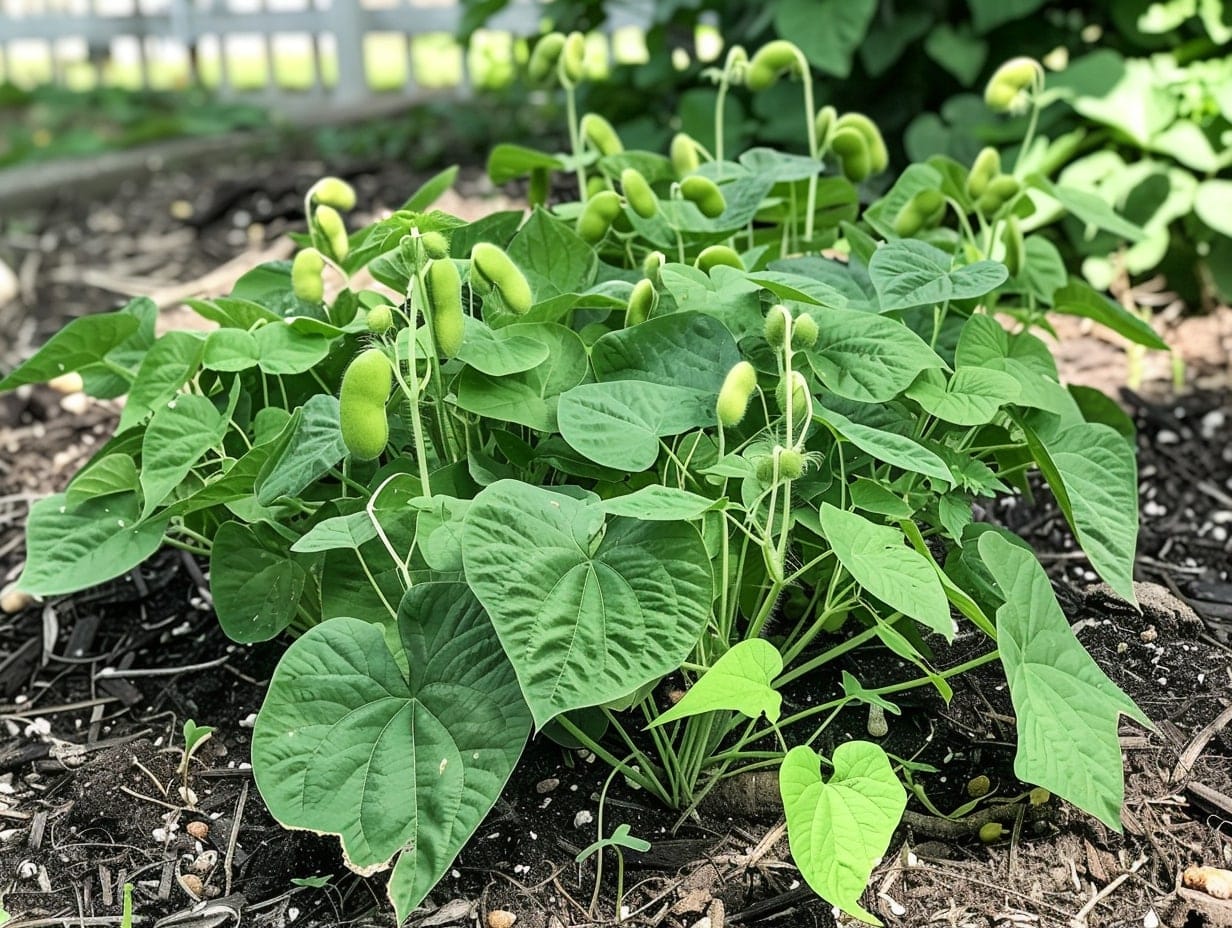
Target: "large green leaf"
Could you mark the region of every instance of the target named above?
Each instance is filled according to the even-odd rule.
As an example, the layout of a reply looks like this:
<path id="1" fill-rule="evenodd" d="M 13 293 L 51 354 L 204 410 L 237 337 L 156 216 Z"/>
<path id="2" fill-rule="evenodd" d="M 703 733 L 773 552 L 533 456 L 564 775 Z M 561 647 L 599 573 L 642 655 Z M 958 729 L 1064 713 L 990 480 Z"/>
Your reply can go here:
<path id="1" fill-rule="evenodd" d="M 541 341 L 518 333 L 518 328 L 512 326 L 494 330 L 475 317 L 464 316 L 464 337 L 456 356 L 458 360 L 483 373 L 495 377 L 499 377 L 530 370 L 546 360 L 550 352 L 548 345 Z"/>
<path id="2" fill-rule="evenodd" d="M 542 431 L 556 431 L 556 410 L 559 396 L 584 380 L 589 372 L 585 346 L 575 332 L 557 323 L 524 323 L 507 327 L 510 332 L 534 341 L 548 349 L 547 359 L 529 369 L 496 378 L 469 366 L 459 377 L 457 399 L 460 408 L 485 417 L 514 423 Z"/>
<path id="3" fill-rule="evenodd" d="M 1036 175 L 1031 178 L 1032 184 L 1057 201 L 1069 212 L 1086 224 L 1099 228 L 1131 241 L 1138 241 L 1145 237 L 1146 233 L 1141 227 L 1123 218 L 1107 203 L 1097 195 L 1086 190 L 1060 185 L 1054 185 L 1046 179 Z"/>
<path id="4" fill-rule="evenodd" d="M 221 628 L 233 641 L 250 643 L 270 640 L 283 630 L 295 617 L 307 579 L 305 569 L 290 556 L 285 540 L 267 527 L 229 521 L 220 526 L 215 536 L 210 558 L 210 591 Z"/>
<path id="5" fill-rule="evenodd" d="M 758 295 L 760 287 L 742 275 L 734 275 L 730 283 L 725 277 L 720 285 L 718 267 L 713 277 L 696 268 L 681 264 L 668 264 L 661 269 L 660 276 L 664 292 L 674 300 L 678 311 L 696 311 L 712 316 L 722 322 L 737 339 L 761 332 L 764 322 Z"/>
<path id="6" fill-rule="evenodd" d="M 785 756 L 779 773 L 781 794 L 785 810 L 790 849 L 796 864 L 808 885 L 827 901 L 860 920 L 873 924 L 881 923 L 858 904 L 875 864 L 884 854 L 906 806 L 906 792 L 895 776 L 889 760 L 882 748 L 869 742 L 854 741 L 841 744 L 832 755 L 833 772 L 827 781 L 821 778 L 820 756 L 808 746 L 796 746 Z"/>
<path id="7" fill-rule="evenodd" d="M 1125 714 L 1148 726 L 1151 722 L 1103 672 L 1078 641 L 1057 602 L 1047 576 L 1032 553 L 988 531 L 978 541 L 980 559 L 993 576 L 1005 603 L 996 612 L 999 652 L 1008 678 L 1019 738 L 1014 773 L 1024 781 L 1046 787 L 1119 831 L 1124 788 L 1118 729 L 1119 715 Z"/>
<path id="8" fill-rule="evenodd" d="M 1133 448 L 1116 430 L 1103 424 L 1081 422 L 1052 434 L 1042 433 L 1021 422 L 1032 454 L 1049 484 L 1074 534 L 1097 572 L 1116 592 L 1129 602 L 1136 603 L 1133 574 L 1138 528 L 1137 466 Z"/>
<path id="9" fill-rule="evenodd" d="M 864 38 L 877 6 L 876 0 L 779 0 L 775 9 L 775 26 L 778 34 L 789 38 L 798 45 L 812 64 L 822 71 L 835 77 L 844 78 L 850 74 L 854 54 Z"/>
<path id="10" fill-rule="evenodd" d="M 694 646 L 711 612 L 712 582 L 709 558 L 698 529 L 686 522 L 646 522 L 618 517 L 605 521 L 603 513 L 589 502 L 511 480 L 501 480 L 482 490 L 468 510 L 463 535 L 466 580 L 490 614 L 539 728 L 561 712 L 614 700 L 678 667 Z"/>
<path id="11" fill-rule="evenodd" d="M 821 526 L 840 563 L 868 593 L 929 629 L 953 640 L 954 630 L 947 598 L 934 566 L 926 557 L 906 545 L 903 533 L 898 529 L 875 523 L 854 512 L 839 509 L 824 502 L 820 510 Z"/>
<path id="12" fill-rule="evenodd" d="M 118 311 L 77 318 L 69 322 L 32 356 L 0 380 L 0 391 L 11 390 L 24 384 L 44 382 L 65 373 L 72 372 L 99 361 L 111 350 L 123 342 L 138 329 L 140 323 L 136 316 L 128 312 Z"/>
<path id="13" fill-rule="evenodd" d="M 781 713 L 782 696 L 770 684 L 783 670 L 782 658 L 775 646 L 763 639 L 755 638 L 739 642 L 719 658 L 676 704 L 654 720 L 649 727 L 656 727 L 686 717 L 716 710 L 732 710 L 755 720 L 764 714 L 769 721 L 777 722 Z"/>
<path id="14" fill-rule="evenodd" d="M 57 595 L 85 589 L 124 574 L 151 556 L 160 546 L 168 519 L 162 518 L 139 521 L 140 509 L 136 493 L 123 493 L 89 501 L 71 508 L 64 494 L 55 494 L 37 502 L 31 507 L 26 524 L 27 561 L 16 587 L 37 596 Z"/>
<path id="15" fill-rule="evenodd" d="M 691 429 L 715 424 L 717 393 L 629 380 L 581 384 L 561 396 L 557 412 L 558 426 L 562 436 L 574 449 L 601 466 L 633 472 L 642 471 L 652 466 L 658 458 L 660 438 L 679 434 Z"/>
<path id="16" fill-rule="evenodd" d="M 828 309 L 813 315 L 820 331 L 816 346 L 807 351 L 807 356 L 815 372 L 825 386 L 840 396 L 862 402 L 883 402 L 891 399 L 909 386 L 923 370 L 945 367 L 945 362 L 918 336 L 903 324 L 892 319 L 852 310 Z"/>
<path id="17" fill-rule="evenodd" d="M 509 256 L 525 275 L 531 286 L 537 304 L 563 294 L 584 291 L 595 281 L 599 262 L 592 248 L 578 236 L 571 225 L 538 207 L 510 243 L 508 249 Z"/>
<path id="18" fill-rule="evenodd" d="M 185 394 L 179 396 L 154 412 L 143 436 L 140 481 L 144 499 L 142 517 L 148 517 L 180 483 L 206 451 L 221 444 L 228 427 L 228 419 L 221 414 L 210 400 L 202 396 Z"/>
<path id="19" fill-rule="evenodd" d="M 725 508 L 726 500 L 715 500 L 684 490 L 668 486 L 653 484 L 628 494 L 607 499 L 597 505 L 607 514 L 640 519 L 646 521 L 689 521 L 701 518 L 708 512 Z"/>
<path id="20" fill-rule="evenodd" d="M 141 487 L 134 458 L 129 454 L 115 451 L 93 460 L 75 475 L 65 492 L 67 505 L 74 508 L 84 502 L 122 492 L 136 491 Z"/>
<path id="21" fill-rule="evenodd" d="M 1002 263 L 987 260 L 952 269 L 953 258 L 947 253 L 924 242 L 913 239 L 900 239 L 879 247 L 869 262 L 869 276 L 878 294 L 881 311 L 888 312 L 984 296 L 1005 282 L 1008 273 Z"/>
<path id="22" fill-rule="evenodd" d="M 601 381 L 641 381 L 675 387 L 685 387 L 716 396 L 727 373 L 742 358 L 735 339 L 723 323 L 714 317 L 697 312 L 678 312 L 656 317 L 638 325 L 605 334 L 591 348 L 591 359 L 596 378 Z"/>
<path id="23" fill-rule="evenodd" d="M 1225 236 L 1232 237 L 1232 180 L 1208 179 L 1199 184 L 1194 201 L 1194 210 L 1198 217 L 1210 227 Z"/>
<path id="24" fill-rule="evenodd" d="M 488 618 L 463 584 L 433 582 L 409 590 L 398 608 L 398 626 L 412 675 L 404 676 L 376 626 L 354 618 L 335 618 L 311 629 L 288 649 L 276 670 L 253 731 L 252 751 L 255 780 L 272 814 L 286 826 L 339 835 L 350 867 L 364 874 L 381 870 L 401 851 L 388 889 L 400 922 L 427 895 L 498 798 L 528 737 L 530 717 Z"/>

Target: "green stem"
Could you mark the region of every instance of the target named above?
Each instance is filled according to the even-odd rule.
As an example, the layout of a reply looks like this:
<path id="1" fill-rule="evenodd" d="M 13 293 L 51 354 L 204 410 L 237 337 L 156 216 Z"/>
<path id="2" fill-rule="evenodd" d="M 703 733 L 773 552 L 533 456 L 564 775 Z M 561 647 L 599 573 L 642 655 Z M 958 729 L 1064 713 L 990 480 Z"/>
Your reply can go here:
<path id="1" fill-rule="evenodd" d="M 792 681 L 814 670 L 859 647 L 877 636 L 877 626 L 871 626 L 852 636 L 841 643 L 830 648 L 795 668 L 779 676 L 773 684 L 776 689 L 780 689 Z"/>

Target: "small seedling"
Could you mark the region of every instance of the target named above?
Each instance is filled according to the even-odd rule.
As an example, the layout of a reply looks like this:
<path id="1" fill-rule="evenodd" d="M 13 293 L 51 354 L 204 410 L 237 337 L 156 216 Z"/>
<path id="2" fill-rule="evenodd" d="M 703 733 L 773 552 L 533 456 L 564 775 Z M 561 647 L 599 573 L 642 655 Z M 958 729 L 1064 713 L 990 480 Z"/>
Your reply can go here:
<path id="1" fill-rule="evenodd" d="M 182 758 L 178 770 L 182 782 L 181 789 L 181 799 L 190 806 L 195 805 L 195 797 L 189 787 L 189 769 L 192 756 L 212 735 L 215 729 L 209 726 L 198 726 L 191 718 L 184 722 L 183 732 L 185 744 Z"/>
<path id="2" fill-rule="evenodd" d="M 609 848 L 615 852 L 617 864 L 617 884 L 616 897 L 617 921 L 623 920 L 624 880 L 624 849 L 643 853 L 651 848 L 650 842 L 632 835 L 630 825 L 622 822 L 608 837 L 597 840 L 578 853 L 575 859 L 580 864 L 592 856 L 596 856 L 596 894 L 592 901 L 592 913 L 597 903 L 597 893 L 602 879 L 602 853 Z"/>

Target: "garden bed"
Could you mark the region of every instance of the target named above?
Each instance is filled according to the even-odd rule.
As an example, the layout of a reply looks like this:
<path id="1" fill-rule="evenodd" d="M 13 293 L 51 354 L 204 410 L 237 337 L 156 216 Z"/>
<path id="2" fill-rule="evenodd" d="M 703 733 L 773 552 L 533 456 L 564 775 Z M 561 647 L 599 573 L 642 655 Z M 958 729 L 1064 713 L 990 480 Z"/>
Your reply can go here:
<path id="1" fill-rule="evenodd" d="M 161 555 L 121 583 L 23 610 L 0 625 L 0 885 L 10 914 L 40 924 L 119 923 L 121 885 L 135 883 L 135 912 L 147 923 L 190 910 L 197 885 L 210 904 L 185 925 L 393 923 L 377 883 L 346 874 L 335 840 L 282 830 L 268 814 L 246 768 L 250 728 L 281 646 L 235 646 L 217 629 L 200 564 L 175 551 Z M 1156 722 L 1156 733 L 1122 724 L 1127 781 L 1124 837 L 1053 800 L 1041 810 L 1008 810 L 1004 839 L 981 845 L 976 821 L 956 826 L 915 809 L 873 878 L 870 908 L 897 925 L 1064 925 L 1079 915 L 1092 925 L 1162 925 L 1232 924 L 1232 905 L 1176 889 L 1187 864 L 1229 865 L 1232 738 L 1228 727 L 1232 617 L 1232 384 L 1228 383 L 1227 310 L 1177 324 L 1170 339 L 1191 361 L 1189 377 L 1203 388 L 1177 396 L 1152 368 L 1139 394 L 1121 394 L 1138 423 L 1143 506 L 1137 577 L 1157 585 L 1143 591 L 1141 616 L 1096 589 L 1046 491 L 989 513 L 1031 541 L 1050 569 L 1070 621 L 1102 667 Z M 75 314 L 114 307 L 119 296 L 158 293 L 169 312 L 185 295 L 224 291 L 243 266 L 289 254 L 281 236 L 300 219 L 303 192 L 323 166 L 306 162 L 296 167 L 236 165 L 207 176 L 172 175 L 84 209 L 69 198 L 48 213 L 8 219 L 1 248 L 17 271 L 19 298 L 0 306 L 0 326 L 19 334 L 0 361 L 5 369 Z M 421 925 L 484 923 L 493 909 L 514 912 L 520 926 L 610 924 L 615 911 L 615 859 L 607 855 L 599 907 L 590 910 L 594 860 L 577 866 L 573 856 L 593 841 L 606 769 L 540 738 L 521 763 L 504 796 L 430 900 L 439 908 L 411 919 Z M 833 924 L 832 915 L 791 868 L 776 810 L 756 784 L 713 800 L 672 835 L 675 819 L 616 778 L 602 815 L 653 843 L 649 853 L 627 853 L 625 881 L 631 924 Z M 22 519 L 31 499 L 59 488 L 110 431 L 115 412 L 104 403 L 66 409 L 50 389 L 29 387 L 0 401 L 0 586 L 22 563 Z M 1013 727 L 1008 697 L 995 669 L 962 679 L 952 704 L 892 719 L 885 749 L 938 767 L 918 780 L 943 811 L 961 804 L 970 778 L 983 774 L 1006 799 L 1024 791 L 1012 776 Z M 1123 380 L 1124 356 L 1074 326 L 1061 353 L 1070 376 L 1107 387 Z M 417 181 L 406 172 L 383 170 L 354 176 L 362 202 L 396 207 Z M 190 778 L 196 809 L 183 809 L 176 772 L 186 717 L 217 730 L 195 756 Z M 485 184 L 473 172 L 459 185 L 467 197 L 439 205 L 448 212 L 484 211 Z M 852 713 L 840 731 L 866 738 L 866 718 Z M 961 638 L 941 666 L 964 660 Z M 849 669 L 876 678 L 856 653 Z M 822 693 L 787 693 L 788 700 L 821 700 Z"/>

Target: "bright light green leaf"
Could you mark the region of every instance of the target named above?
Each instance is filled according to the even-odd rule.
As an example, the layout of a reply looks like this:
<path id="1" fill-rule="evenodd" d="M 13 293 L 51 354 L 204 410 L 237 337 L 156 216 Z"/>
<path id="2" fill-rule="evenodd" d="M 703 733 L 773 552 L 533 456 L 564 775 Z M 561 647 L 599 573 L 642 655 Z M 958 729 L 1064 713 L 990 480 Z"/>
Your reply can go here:
<path id="1" fill-rule="evenodd" d="M 717 710 L 736 711 L 753 720 L 765 715 L 770 722 L 777 722 L 781 713 L 782 696 L 770 684 L 784 670 L 781 655 L 771 643 L 760 637 L 739 642 L 717 660 L 697 681 L 677 703 L 653 721 L 648 728 L 664 725 L 682 718 Z"/>
<path id="2" fill-rule="evenodd" d="M 90 501 L 70 508 L 64 494 L 55 494 L 37 502 L 31 507 L 26 524 L 26 565 L 16 584 L 17 588 L 38 596 L 50 596 L 82 590 L 119 576 L 139 565 L 160 547 L 168 519 L 162 518 L 139 521 L 140 511 L 135 493 L 124 493 Z"/>
<path id="3" fill-rule="evenodd" d="M 614 700 L 678 667 L 695 644 L 711 612 L 712 581 L 709 557 L 697 528 L 682 522 L 647 522 L 622 518 L 606 520 L 598 507 L 576 498 L 504 479 L 482 490 L 467 513 L 463 535 L 466 580 L 488 612 L 514 667 L 539 729 L 561 712 Z"/>
<path id="4" fill-rule="evenodd" d="M 796 746 L 785 756 L 779 773 L 780 790 L 786 814 L 789 843 L 793 858 L 807 884 L 827 901 L 866 923 L 881 924 L 858 904 L 875 865 L 884 854 L 906 806 L 907 796 L 884 751 L 878 745 L 857 740 L 840 745 L 832 755 L 833 774 L 823 782 L 819 755 L 807 746 Z"/>
<path id="5" fill-rule="evenodd" d="M 1232 237 L 1232 180 L 1209 179 L 1199 183 L 1194 202 L 1194 211 L 1206 225 L 1226 236 Z"/>
<path id="6" fill-rule="evenodd" d="M 255 337 L 248 331 L 235 328 L 219 328 L 209 333 L 206 339 L 202 362 L 203 367 L 211 370 L 232 372 L 246 370 L 258 364 L 260 356 L 260 347 Z"/>
<path id="7" fill-rule="evenodd" d="M 464 316 L 464 338 L 456 356 L 458 360 L 483 373 L 495 377 L 501 377 L 529 370 L 544 362 L 549 357 L 549 346 L 542 341 L 518 334 L 518 328 L 512 326 L 494 330 L 475 317 Z"/>
<path id="8" fill-rule="evenodd" d="M 901 530 L 875 523 L 856 513 L 839 509 L 824 502 L 820 510 L 821 526 L 840 563 L 867 592 L 896 610 L 918 621 L 927 628 L 952 640 L 954 629 L 946 596 L 935 569 L 928 559 L 905 544 L 905 538 Z"/>
<path id="9" fill-rule="evenodd" d="M 935 304 L 942 304 L 950 300 L 978 298 L 997 288 L 1008 278 L 1005 266 L 998 262 L 983 261 L 953 269 L 950 255 L 924 242 L 913 239 L 901 239 L 887 243 L 876 250 L 869 264 L 869 276 L 878 294 L 881 311 L 888 312 Z"/>
<path id="10" fill-rule="evenodd" d="M 980 558 L 994 577 L 1004 602 L 996 614 L 1000 655 L 1008 678 L 1019 738 L 1014 773 L 1023 781 L 1043 786 L 1095 816 L 1119 833 L 1124 787 L 1118 729 L 1119 715 L 1124 714 L 1149 727 L 1151 722 L 1103 672 L 1078 641 L 1057 602 L 1047 576 L 1031 552 L 1009 542 L 992 532 L 983 533 L 978 542 Z"/>
<path id="11" fill-rule="evenodd" d="M 357 550 L 370 541 L 377 538 L 377 530 L 365 509 L 348 515 L 336 516 L 325 519 L 315 525 L 292 545 L 290 551 L 304 553 L 341 549 Z"/>
<path id="12" fill-rule="evenodd" d="M 254 337 L 257 347 L 259 368 L 266 374 L 275 375 L 297 374 L 309 370 L 326 357 L 330 350 L 333 341 L 327 336 L 295 326 L 289 320 L 270 323 L 255 330 Z"/>
<path id="13" fill-rule="evenodd" d="M 526 740 L 531 722 L 511 669 L 482 609 L 462 583 L 429 583 L 410 589 L 399 606 L 398 626 L 412 675 L 408 680 L 389 651 L 378 626 L 353 618 L 335 618 L 315 627 L 291 645 L 278 666 L 254 728 L 252 747 L 255 780 L 273 815 L 286 826 L 339 835 L 351 869 L 367 875 L 383 868 L 401 851 L 388 887 L 400 923 L 428 894 L 499 797 Z"/>

